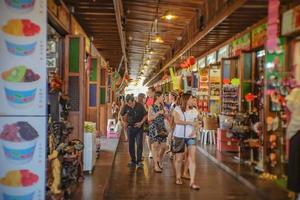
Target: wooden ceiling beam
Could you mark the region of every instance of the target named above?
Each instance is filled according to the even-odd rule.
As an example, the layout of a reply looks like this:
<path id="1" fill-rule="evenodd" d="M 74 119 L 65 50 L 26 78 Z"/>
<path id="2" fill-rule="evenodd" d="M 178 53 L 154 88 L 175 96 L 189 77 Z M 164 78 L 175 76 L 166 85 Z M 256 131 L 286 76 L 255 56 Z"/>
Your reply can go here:
<path id="1" fill-rule="evenodd" d="M 124 15 L 123 3 L 122 0 L 113 0 L 113 2 L 115 13 L 116 20 L 119 34 L 121 45 L 122 52 L 124 59 L 125 69 L 125 73 L 128 69 L 128 63 L 126 51 L 126 34 L 124 30 L 123 31 L 122 18 Z"/>

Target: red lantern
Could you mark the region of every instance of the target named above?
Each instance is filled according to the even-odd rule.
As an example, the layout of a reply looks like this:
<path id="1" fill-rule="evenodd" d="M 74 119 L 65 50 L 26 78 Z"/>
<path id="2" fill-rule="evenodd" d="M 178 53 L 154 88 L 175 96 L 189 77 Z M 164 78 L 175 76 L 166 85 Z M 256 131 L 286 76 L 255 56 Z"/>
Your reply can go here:
<path id="1" fill-rule="evenodd" d="M 194 65 L 196 62 L 196 60 L 194 56 L 190 56 L 187 60 L 188 64 L 190 65 Z"/>
<path id="2" fill-rule="evenodd" d="M 248 93 L 245 97 L 246 101 L 250 102 L 254 100 L 255 98 L 255 97 L 252 93 Z"/>
<path id="3" fill-rule="evenodd" d="M 228 79 L 224 79 L 223 82 L 223 84 L 230 84 L 230 80 Z"/>
<path id="4" fill-rule="evenodd" d="M 184 68 L 188 68 L 189 66 L 187 62 L 186 61 L 182 63 L 181 62 L 181 67 Z"/>

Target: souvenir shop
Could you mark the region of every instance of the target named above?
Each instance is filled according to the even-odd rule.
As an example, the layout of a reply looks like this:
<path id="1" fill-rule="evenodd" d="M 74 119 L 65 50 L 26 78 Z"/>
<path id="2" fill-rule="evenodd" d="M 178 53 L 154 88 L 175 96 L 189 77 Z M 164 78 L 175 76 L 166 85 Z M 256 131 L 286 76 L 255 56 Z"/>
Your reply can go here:
<path id="1" fill-rule="evenodd" d="M 193 56 L 185 56 L 180 65 L 170 68 L 170 76 L 166 73 L 158 83 L 154 84 L 155 87 L 165 91 L 175 90 L 190 91 L 198 97 L 198 108 L 202 115 L 202 128 L 199 138 L 200 147 L 214 156 L 218 152 L 232 158 L 230 162 L 239 163 L 247 166 L 258 174 L 260 178 L 269 180 L 286 182 L 288 158 L 289 141 L 287 129 L 292 115 L 286 105 L 288 100 L 296 97 L 290 97 L 291 92 L 299 86 L 299 58 L 300 52 L 299 29 L 300 20 L 299 6 L 283 12 L 281 20 L 274 22 L 269 19 L 265 19 L 250 27 L 209 52 L 198 58 L 195 64 Z M 275 47 L 269 48 L 271 39 L 275 40 Z M 267 26 L 272 27 L 276 34 L 268 32 Z M 279 25 L 278 21 L 285 22 Z"/>
<path id="2" fill-rule="evenodd" d="M 48 22 L 47 61 L 48 85 L 48 150 L 47 173 L 47 199 L 60 199 L 63 197 L 67 199 L 71 198 L 77 187 L 78 183 L 83 181 L 85 172 L 92 173 L 97 158 L 100 152 L 100 136 L 106 134 L 106 122 L 109 117 L 109 106 L 112 100 L 110 83 L 111 79 L 111 73 L 106 62 L 98 52 L 92 43 L 92 38 L 88 37 L 80 25 L 62 1 L 48 1 Z"/>

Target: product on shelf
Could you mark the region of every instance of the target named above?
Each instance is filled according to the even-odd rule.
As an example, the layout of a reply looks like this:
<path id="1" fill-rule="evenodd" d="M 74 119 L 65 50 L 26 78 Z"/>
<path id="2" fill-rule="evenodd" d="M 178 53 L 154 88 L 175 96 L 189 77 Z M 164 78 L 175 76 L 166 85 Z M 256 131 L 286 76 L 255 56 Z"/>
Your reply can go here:
<path id="1" fill-rule="evenodd" d="M 1 77 L 3 81 L 4 89 L 6 97 L 9 103 L 14 106 L 19 108 L 20 107 L 25 107 L 32 104 L 36 95 L 37 87 L 39 86 L 40 76 L 40 75 L 34 72 L 33 71 L 33 70 L 21 65 L 8 70 L 1 73 Z"/>
<path id="2" fill-rule="evenodd" d="M 14 163 L 19 164 L 24 164 L 30 162 L 32 159 L 35 149 L 38 136 L 39 136 L 37 131 L 27 122 L 21 121 L 18 122 L 13 124 L 6 124 L 3 128 L 2 132 L 0 134 L 0 138 L 2 141 L 3 148 L 5 156 L 8 160 Z"/>
<path id="3" fill-rule="evenodd" d="M 24 56 L 32 54 L 34 52 L 37 42 L 38 37 L 37 37 L 41 30 L 39 25 L 35 24 L 31 20 L 27 19 L 12 19 L 8 21 L 7 22 L 2 28 L 3 34 L 4 32 L 5 43 L 8 51 L 14 55 L 19 56 Z"/>
<path id="4" fill-rule="evenodd" d="M 84 128 L 85 132 L 95 133 L 96 131 L 96 123 L 92 122 L 85 121 L 84 124 Z"/>
<path id="5" fill-rule="evenodd" d="M 239 90 L 238 86 L 229 85 L 228 83 L 228 85 L 224 85 L 222 91 L 222 113 L 225 115 L 233 115 L 238 111 L 239 95 Z"/>

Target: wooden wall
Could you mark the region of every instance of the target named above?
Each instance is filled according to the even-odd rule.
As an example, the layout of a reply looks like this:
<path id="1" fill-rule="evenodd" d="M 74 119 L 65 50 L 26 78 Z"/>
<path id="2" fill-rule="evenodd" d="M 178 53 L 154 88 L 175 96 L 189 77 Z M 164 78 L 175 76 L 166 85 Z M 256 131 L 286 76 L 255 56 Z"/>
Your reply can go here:
<path id="1" fill-rule="evenodd" d="M 84 76 L 85 76 L 84 60 L 85 54 L 85 38 L 82 36 L 69 36 L 71 35 L 65 37 L 65 71 L 64 78 L 65 82 L 64 86 L 70 98 L 71 110 L 69 115 L 69 119 L 71 123 L 74 127 L 73 131 L 69 138 L 70 140 L 75 139 L 79 139 L 83 140 L 84 127 L 85 109 L 86 102 L 85 95 L 85 91 L 86 85 Z"/>

